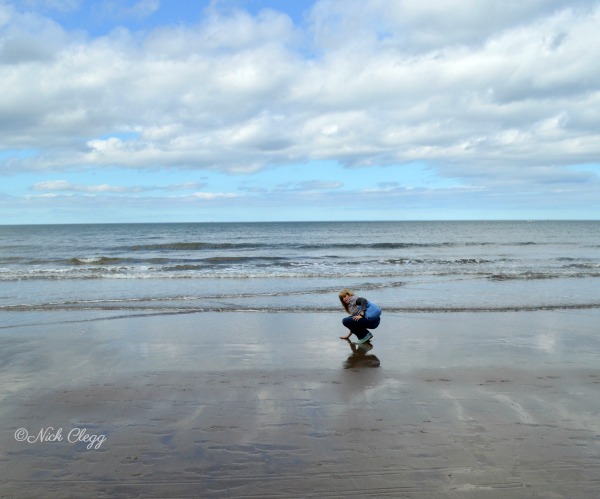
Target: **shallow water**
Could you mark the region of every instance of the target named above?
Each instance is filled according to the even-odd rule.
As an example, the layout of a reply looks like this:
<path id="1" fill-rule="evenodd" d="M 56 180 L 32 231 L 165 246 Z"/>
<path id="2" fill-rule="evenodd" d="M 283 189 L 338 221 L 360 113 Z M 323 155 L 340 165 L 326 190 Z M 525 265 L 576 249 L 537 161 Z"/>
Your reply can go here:
<path id="1" fill-rule="evenodd" d="M 61 317 L 76 311 L 93 312 L 101 317 L 128 314 L 206 311 L 339 312 L 338 290 L 346 286 L 378 303 L 387 314 L 428 311 L 481 311 L 594 309 L 600 307 L 600 222 L 389 222 L 153 224 L 63 225 L 43 226 L 0 226 L 0 311 L 6 312 L 3 327 L 30 321 L 34 312 L 52 312 Z"/>

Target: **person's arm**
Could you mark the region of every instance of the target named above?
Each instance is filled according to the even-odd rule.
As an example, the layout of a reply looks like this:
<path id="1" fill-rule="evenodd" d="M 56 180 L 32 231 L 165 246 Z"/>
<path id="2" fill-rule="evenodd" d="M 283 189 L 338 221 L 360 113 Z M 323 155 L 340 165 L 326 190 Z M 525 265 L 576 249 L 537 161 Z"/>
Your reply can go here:
<path id="1" fill-rule="evenodd" d="M 356 300 L 356 305 L 360 307 L 360 312 L 356 315 L 354 316 L 354 320 L 360 320 L 360 319 L 365 317 L 365 312 L 368 304 L 368 300 L 366 298 L 358 297 Z"/>

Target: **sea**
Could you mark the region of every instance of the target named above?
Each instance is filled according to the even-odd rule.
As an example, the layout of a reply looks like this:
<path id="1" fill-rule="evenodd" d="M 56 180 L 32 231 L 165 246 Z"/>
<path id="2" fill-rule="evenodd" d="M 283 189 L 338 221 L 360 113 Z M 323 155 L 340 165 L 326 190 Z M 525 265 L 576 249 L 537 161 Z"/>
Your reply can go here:
<path id="1" fill-rule="evenodd" d="M 347 287 L 379 305 L 385 314 L 399 314 L 600 309 L 600 221 L 413 221 L 409 222 L 284 222 L 262 223 L 185 223 L 0 226 L 0 328 L 24 324 L 35 314 L 63 318 L 76 311 L 90 318 L 204 312 L 341 313 L 338 291 Z"/>

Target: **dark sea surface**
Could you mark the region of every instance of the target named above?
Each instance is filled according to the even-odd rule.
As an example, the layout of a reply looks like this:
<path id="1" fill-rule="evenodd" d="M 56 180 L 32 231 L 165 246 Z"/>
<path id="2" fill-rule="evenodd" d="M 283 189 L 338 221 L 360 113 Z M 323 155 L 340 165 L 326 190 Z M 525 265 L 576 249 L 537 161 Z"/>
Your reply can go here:
<path id="1" fill-rule="evenodd" d="M 341 312 L 337 291 L 345 286 L 381 305 L 385 313 L 538 310 L 587 310 L 600 308 L 600 222 L 591 221 L 486 222 L 344 222 L 135 224 L 0 226 L 0 308 L 4 328 L 32 321 L 41 313 L 55 312 L 62 320 L 73 311 L 85 312 L 89 319 L 132 314 L 183 313 L 208 311 Z"/>

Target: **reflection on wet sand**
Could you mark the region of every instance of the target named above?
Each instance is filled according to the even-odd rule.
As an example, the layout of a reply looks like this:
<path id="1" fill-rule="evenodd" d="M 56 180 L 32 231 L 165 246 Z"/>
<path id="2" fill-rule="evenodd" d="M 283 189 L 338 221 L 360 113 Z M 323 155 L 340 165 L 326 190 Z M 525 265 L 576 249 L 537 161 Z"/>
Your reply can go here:
<path id="1" fill-rule="evenodd" d="M 388 316 L 375 344 L 345 346 L 332 331 L 339 330 L 338 314 L 283 314 L 215 313 L 163 315 L 4 329 L 0 335 L 0 497 L 196 497 L 272 497 L 524 497 L 570 497 L 598 499 L 600 383 L 600 337 L 597 333 L 598 312 L 581 313 L 544 312 L 427 314 L 397 317 Z M 87 435 L 107 436 L 100 448 L 87 449 L 88 442 L 68 442 L 69 432 L 85 430 Z M 63 441 L 19 441 L 22 430 L 33 436 L 62 429 Z"/>
<path id="2" fill-rule="evenodd" d="M 368 342 L 360 345 L 358 345 L 350 341 L 347 341 L 353 353 L 347 359 L 344 363 L 344 368 L 347 369 L 373 368 L 380 367 L 380 361 L 376 355 L 367 353 L 373 349 L 373 345 Z"/>

